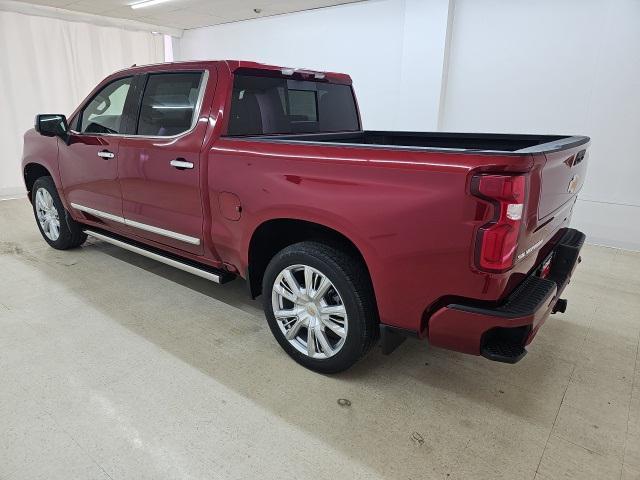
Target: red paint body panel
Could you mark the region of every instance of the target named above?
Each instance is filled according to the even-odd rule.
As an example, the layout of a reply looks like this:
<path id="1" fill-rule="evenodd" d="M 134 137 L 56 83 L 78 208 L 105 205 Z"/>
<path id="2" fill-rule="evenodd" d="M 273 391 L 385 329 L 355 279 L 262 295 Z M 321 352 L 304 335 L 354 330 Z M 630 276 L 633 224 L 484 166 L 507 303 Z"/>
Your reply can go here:
<path id="1" fill-rule="evenodd" d="M 371 277 L 382 323 L 426 335 L 428 317 L 431 341 L 447 348 L 477 354 L 482 333 L 493 326 L 502 326 L 499 319 L 451 311 L 445 307 L 447 298 L 500 302 L 547 256 L 561 230 L 569 223 L 575 196 L 562 194 L 568 172 L 546 171 L 549 163 L 558 171 L 561 162 L 587 147 L 583 146 L 557 154 L 531 153 L 514 154 L 379 147 L 364 145 L 321 145 L 311 142 L 274 142 L 225 137 L 234 71 L 239 68 L 282 70 L 278 67 L 238 61 L 220 62 L 190 62 L 137 67 L 108 76 L 87 98 L 91 98 L 103 85 L 122 76 L 164 71 L 209 70 L 210 76 L 195 129 L 172 139 L 125 136 L 101 140 L 117 151 L 117 161 L 110 164 L 95 156 L 101 141 L 75 140 L 69 145 L 31 132 L 26 133 L 24 166 L 31 162 L 42 163 L 52 174 L 67 207 L 76 220 L 122 234 L 212 266 L 231 265 L 246 277 L 251 237 L 260 225 L 272 219 L 299 219 L 324 225 L 346 236 L 363 255 Z M 474 267 L 476 231 L 494 216 L 492 204 L 470 194 L 471 176 L 484 172 L 525 174 L 527 194 L 515 267 L 504 273 L 486 273 Z M 200 245 L 191 245 L 120 224 L 98 223 L 68 206 L 75 201 L 134 220 L 201 239 Z M 178 157 L 194 163 L 194 169 L 178 171 L 168 163 Z M 351 84 L 351 79 L 345 74 L 326 73 L 328 82 Z M 519 319 L 518 324 L 534 324 L 546 315 Z M 578 172 L 583 180 L 586 160 Z"/>
<path id="2" fill-rule="evenodd" d="M 38 165 L 43 167 L 50 173 L 59 192 L 63 193 L 63 188 L 58 161 L 58 139 L 51 137 L 45 137 L 38 134 L 33 128 L 24 133 L 24 143 L 22 161 L 22 169 L 25 173 L 27 166 Z M 61 195 L 62 200 L 66 208 L 68 208 L 65 195 Z M 31 192 L 29 192 L 29 199 Z"/>
<path id="3" fill-rule="evenodd" d="M 545 154 L 547 160 L 545 166 L 542 176 L 542 190 L 539 205 L 539 215 L 543 217 L 547 216 L 560 206 L 571 200 L 571 197 L 582 188 L 586 174 L 587 161 L 589 153 L 588 150 L 583 152 L 583 157 L 577 157 L 578 153 L 585 148 L 575 148 L 563 151 Z M 568 187 L 571 182 L 571 192 Z"/>
<path id="4" fill-rule="evenodd" d="M 58 148 L 59 152 L 58 161 L 65 198 L 69 204 L 73 203 L 87 206 L 122 217 L 122 196 L 118 176 L 118 163 L 113 159 L 107 159 L 97 156 L 100 151 L 107 150 L 117 155 L 121 138 L 116 137 L 72 135 L 68 145 L 59 140 Z M 105 220 L 106 224 L 118 228 L 118 224 L 109 220 Z"/>
<path id="5" fill-rule="evenodd" d="M 356 245 L 365 259 L 373 281 L 382 323 L 419 331 L 422 314 L 439 297 L 447 295 L 496 300 L 503 295 L 511 276 L 525 276 L 535 263 L 535 257 L 528 258 L 509 273 L 500 275 L 472 271 L 470 247 L 477 227 L 488 220 L 487 214 L 476 219 L 479 200 L 465 194 L 469 173 L 493 160 L 484 156 L 399 152 L 343 147 L 324 147 L 320 155 L 316 147 L 268 144 L 241 140 L 221 139 L 212 146 L 209 163 L 216 166 L 215 175 L 209 177 L 210 196 L 224 190 L 234 192 L 242 199 L 243 213 L 239 222 L 232 222 L 222 219 L 214 225 L 213 240 L 216 245 L 225 245 L 224 255 L 226 260 L 238 266 L 241 272 L 246 272 L 248 247 L 253 232 L 263 222 L 276 218 L 295 218 L 322 224 L 342 233 Z M 501 164 L 501 168 L 527 169 L 531 159 L 515 158 L 512 165 Z M 465 272 L 465 281 L 461 282 L 461 272 Z"/>

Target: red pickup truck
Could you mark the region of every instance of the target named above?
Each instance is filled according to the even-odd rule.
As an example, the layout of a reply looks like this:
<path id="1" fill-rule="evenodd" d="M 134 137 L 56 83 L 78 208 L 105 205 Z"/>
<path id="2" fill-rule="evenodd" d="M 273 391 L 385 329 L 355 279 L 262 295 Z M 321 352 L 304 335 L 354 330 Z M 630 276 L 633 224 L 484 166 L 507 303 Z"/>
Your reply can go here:
<path id="1" fill-rule="evenodd" d="M 38 114 L 35 127 L 24 135 L 23 177 L 42 237 L 55 249 L 79 247 L 89 235 L 219 283 L 242 276 L 254 298 L 262 293 L 267 321 L 281 347 L 298 363 L 322 373 L 347 369 L 379 341 L 387 354 L 409 336 L 425 338 L 433 345 L 504 362 L 517 362 L 549 314 L 565 310 L 566 300 L 559 298 L 580 258 L 585 235 L 567 226 L 587 168 L 588 136 L 431 133 L 363 130 L 349 75 L 292 69 L 241 61 L 205 61 L 132 67 L 105 78 L 69 118 L 59 114 Z"/>

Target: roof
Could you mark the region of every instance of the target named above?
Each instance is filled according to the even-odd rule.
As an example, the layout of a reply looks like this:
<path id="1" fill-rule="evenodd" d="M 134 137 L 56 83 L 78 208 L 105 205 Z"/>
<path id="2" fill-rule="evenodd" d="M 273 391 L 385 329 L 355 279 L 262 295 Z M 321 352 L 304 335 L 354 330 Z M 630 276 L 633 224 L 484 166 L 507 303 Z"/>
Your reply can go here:
<path id="1" fill-rule="evenodd" d="M 312 69 L 292 67 L 287 67 L 265 64 L 251 61 L 226 59 L 228 60 L 202 60 L 188 61 L 168 62 L 144 65 L 135 65 L 115 72 L 111 75 L 126 73 L 136 73 L 145 71 L 164 70 L 168 67 L 173 67 L 180 70 L 192 68 L 197 69 L 207 68 L 214 69 L 221 64 L 225 64 L 230 71 L 234 72 L 239 69 L 256 70 L 263 70 L 278 71 L 285 75 L 291 75 L 295 73 L 299 73 L 305 75 L 319 75 L 333 82 L 351 84 L 351 79 L 349 75 L 336 72 L 323 71 Z"/>

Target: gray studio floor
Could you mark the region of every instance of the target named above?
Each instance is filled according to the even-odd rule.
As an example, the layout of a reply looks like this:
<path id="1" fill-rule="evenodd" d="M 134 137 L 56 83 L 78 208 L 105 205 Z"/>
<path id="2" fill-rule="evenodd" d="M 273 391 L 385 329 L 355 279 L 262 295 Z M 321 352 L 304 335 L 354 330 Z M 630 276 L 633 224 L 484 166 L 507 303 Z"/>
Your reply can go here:
<path id="1" fill-rule="evenodd" d="M 0 479 L 251 479 L 354 478 L 445 479 L 635 479 L 640 478 L 640 362 L 637 357 L 640 331 L 640 254 L 587 245 L 582 263 L 566 293 L 570 305 L 567 314 L 550 317 L 524 361 L 512 367 L 429 347 L 426 343 L 407 341 L 393 356 L 383 357 L 377 349 L 348 373 L 325 377 L 300 368 L 280 350 L 264 321 L 259 302 L 250 300 L 241 281 L 219 286 L 99 242 L 88 242 L 83 248 L 63 253 L 52 249 L 40 238 L 27 200 L 0 201 Z"/>

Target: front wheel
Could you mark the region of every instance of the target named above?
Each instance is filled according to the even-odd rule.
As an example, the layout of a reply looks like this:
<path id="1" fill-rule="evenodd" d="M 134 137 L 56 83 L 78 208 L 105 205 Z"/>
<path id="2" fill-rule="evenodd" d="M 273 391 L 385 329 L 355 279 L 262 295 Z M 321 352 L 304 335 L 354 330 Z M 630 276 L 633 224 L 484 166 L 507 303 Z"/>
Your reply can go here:
<path id="1" fill-rule="evenodd" d="M 32 191 L 32 202 L 34 214 L 40 231 L 46 242 L 55 249 L 64 250 L 80 246 L 86 240 L 87 236 L 82 230 L 80 225 L 72 219 L 62 204 L 53 180 L 50 176 L 44 176 L 37 179 L 34 183 Z"/>
<path id="2" fill-rule="evenodd" d="M 280 345 L 295 361 L 312 370 L 324 373 L 335 373 L 349 368 L 371 348 L 377 336 L 377 316 L 373 294 L 367 271 L 359 260 L 337 249 L 322 243 L 308 241 L 292 245 L 277 253 L 267 267 L 263 280 L 264 309 L 270 328 Z"/>

